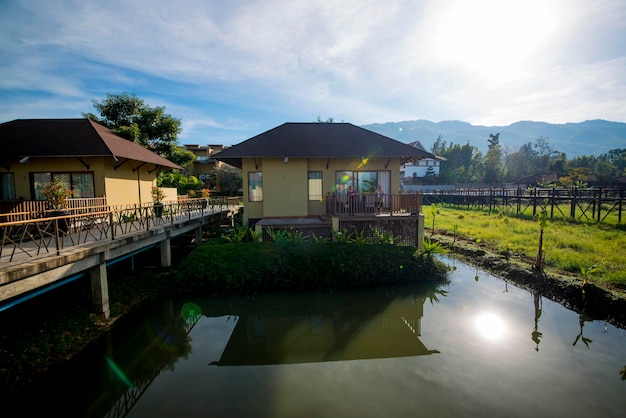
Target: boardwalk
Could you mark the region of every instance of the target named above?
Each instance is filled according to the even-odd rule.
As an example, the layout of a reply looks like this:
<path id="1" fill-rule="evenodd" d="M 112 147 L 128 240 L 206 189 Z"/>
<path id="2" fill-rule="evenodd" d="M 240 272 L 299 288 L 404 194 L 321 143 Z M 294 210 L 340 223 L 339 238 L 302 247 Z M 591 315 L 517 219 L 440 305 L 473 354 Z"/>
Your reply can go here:
<path id="1" fill-rule="evenodd" d="M 202 226 L 221 221 L 239 212 L 240 207 L 237 201 L 220 199 L 208 202 L 199 200 L 172 203 L 166 204 L 162 216 L 157 216 L 150 206 L 138 205 L 113 209 L 102 207 L 92 208 L 82 213 L 73 213 L 68 215 L 0 223 L 2 242 L 0 249 L 0 303 L 6 304 L 39 289 L 60 284 L 73 278 L 88 274 L 92 276 L 92 291 L 95 278 L 100 277 L 100 282 L 106 286 L 106 266 L 118 259 L 157 245 L 161 246 L 161 263 L 166 266 L 170 264 L 169 239 L 185 234 L 195 233 L 198 243 L 201 238 Z"/>

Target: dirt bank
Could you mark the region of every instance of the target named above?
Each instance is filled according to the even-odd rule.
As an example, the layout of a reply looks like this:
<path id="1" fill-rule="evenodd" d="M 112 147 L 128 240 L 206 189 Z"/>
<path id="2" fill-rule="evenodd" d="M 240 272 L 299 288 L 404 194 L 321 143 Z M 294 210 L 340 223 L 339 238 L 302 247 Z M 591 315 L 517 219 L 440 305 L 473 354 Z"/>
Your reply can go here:
<path id="1" fill-rule="evenodd" d="M 469 264 L 480 268 L 530 291 L 539 293 L 543 296 L 560 304 L 582 315 L 587 320 L 605 320 L 610 323 L 621 328 L 626 328 L 626 291 L 601 286 L 593 282 L 593 278 L 589 278 L 589 282 L 584 286 L 583 293 L 582 277 L 547 269 L 541 274 L 532 269 L 533 260 L 514 255 L 501 254 L 483 244 L 457 237 L 453 237 L 442 233 L 435 233 L 432 240 L 436 241 L 449 250 L 451 256 L 458 257 Z"/>

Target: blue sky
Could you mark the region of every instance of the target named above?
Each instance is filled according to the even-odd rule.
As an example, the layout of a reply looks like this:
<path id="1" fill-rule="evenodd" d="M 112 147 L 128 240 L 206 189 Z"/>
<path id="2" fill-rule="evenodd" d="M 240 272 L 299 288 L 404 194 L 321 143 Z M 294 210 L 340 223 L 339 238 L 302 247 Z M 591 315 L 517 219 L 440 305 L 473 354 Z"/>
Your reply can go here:
<path id="1" fill-rule="evenodd" d="M 166 106 L 166 112 L 182 120 L 181 144 L 234 144 L 286 122 L 309 122 L 330 117 L 358 125 L 421 119 L 434 121 L 461 120 L 477 125 L 506 125 L 521 120 L 561 123 L 598 119 L 625 122 L 626 114 L 626 1 L 620 0 L 412 0 L 305 0 L 167 0 L 45 0 L 0 0 L 0 122 L 30 118 L 74 118 L 95 110 L 91 100 L 102 101 L 108 93 L 132 92 L 152 106 Z"/>

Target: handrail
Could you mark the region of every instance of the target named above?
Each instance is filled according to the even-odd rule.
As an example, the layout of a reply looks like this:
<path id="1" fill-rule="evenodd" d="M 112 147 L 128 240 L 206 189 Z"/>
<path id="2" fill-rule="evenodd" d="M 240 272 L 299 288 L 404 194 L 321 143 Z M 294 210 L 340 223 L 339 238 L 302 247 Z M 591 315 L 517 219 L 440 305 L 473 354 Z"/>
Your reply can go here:
<path id="1" fill-rule="evenodd" d="M 228 211 L 240 206 L 239 198 L 218 197 L 191 199 L 180 202 L 164 202 L 161 214 L 152 204 L 141 204 L 117 206 L 113 207 L 106 205 L 68 209 L 67 214 L 36 213 L 28 212 L 32 217 L 22 220 L 1 221 L 12 214 L 0 214 L 0 264 L 15 261 L 18 255 L 30 258 L 43 254 L 59 253 L 62 249 L 94 241 L 109 239 L 113 240 L 122 235 L 146 230 L 163 225 L 172 225 L 177 222 L 221 212 Z"/>
<path id="2" fill-rule="evenodd" d="M 348 215 L 382 215 L 397 216 L 416 215 L 420 213 L 422 208 L 422 193 L 416 193 L 384 194 L 377 196 L 373 193 L 348 195 L 344 193 L 329 193 L 326 198 L 326 209 L 327 213 L 335 216 Z"/>

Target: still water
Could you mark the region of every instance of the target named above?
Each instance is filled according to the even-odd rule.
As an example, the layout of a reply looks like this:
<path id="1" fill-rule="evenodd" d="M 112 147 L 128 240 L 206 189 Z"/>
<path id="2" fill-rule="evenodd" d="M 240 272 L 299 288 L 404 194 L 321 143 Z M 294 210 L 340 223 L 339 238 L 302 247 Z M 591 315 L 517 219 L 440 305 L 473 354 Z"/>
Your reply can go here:
<path id="1" fill-rule="evenodd" d="M 410 286 L 315 294 L 170 300 L 159 304 L 144 317 L 133 319 L 112 333 L 108 341 L 80 365 L 74 365 L 46 389 L 46 411 L 67 412 L 67 416 L 194 417 L 625 417 L 626 409 L 626 331 L 601 320 L 591 320 L 546 299 L 447 257 L 446 262 L 454 267 L 450 284 L 433 290 Z"/>

